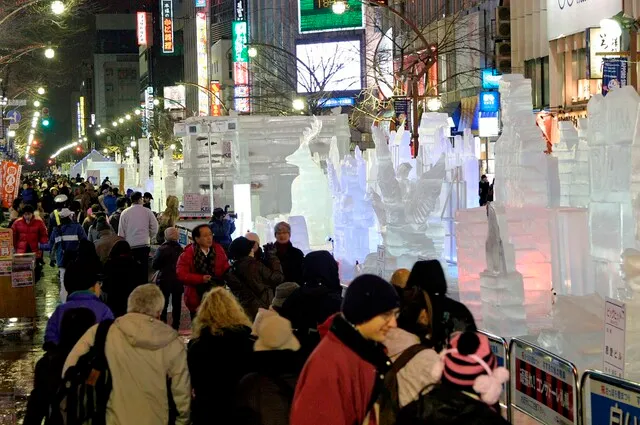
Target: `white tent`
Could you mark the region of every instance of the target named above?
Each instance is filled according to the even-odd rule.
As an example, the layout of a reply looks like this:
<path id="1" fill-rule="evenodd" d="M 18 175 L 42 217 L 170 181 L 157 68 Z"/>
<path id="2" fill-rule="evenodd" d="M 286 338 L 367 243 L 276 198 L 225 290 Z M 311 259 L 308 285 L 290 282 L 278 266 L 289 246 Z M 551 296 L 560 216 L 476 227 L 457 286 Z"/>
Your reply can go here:
<path id="1" fill-rule="evenodd" d="M 86 172 L 88 163 L 90 159 L 94 162 L 108 162 L 109 159 L 95 150 L 92 150 L 89 154 L 82 159 L 73 166 L 70 171 L 70 176 L 74 177 L 79 174 L 86 179 Z"/>

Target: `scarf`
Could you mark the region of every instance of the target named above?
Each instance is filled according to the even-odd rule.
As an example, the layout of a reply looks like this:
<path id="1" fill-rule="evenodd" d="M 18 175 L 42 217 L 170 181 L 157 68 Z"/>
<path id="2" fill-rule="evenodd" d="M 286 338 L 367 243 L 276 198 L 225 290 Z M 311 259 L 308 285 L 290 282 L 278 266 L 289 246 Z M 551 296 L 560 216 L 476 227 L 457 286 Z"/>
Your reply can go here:
<path id="1" fill-rule="evenodd" d="M 212 246 L 206 256 L 201 248 L 196 244 L 194 242 L 195 262 L 195 267 L 196 273 L 204 275 L 214 276 L 214 267 L 213 267 L 215 259 L 214 249 Z"/>

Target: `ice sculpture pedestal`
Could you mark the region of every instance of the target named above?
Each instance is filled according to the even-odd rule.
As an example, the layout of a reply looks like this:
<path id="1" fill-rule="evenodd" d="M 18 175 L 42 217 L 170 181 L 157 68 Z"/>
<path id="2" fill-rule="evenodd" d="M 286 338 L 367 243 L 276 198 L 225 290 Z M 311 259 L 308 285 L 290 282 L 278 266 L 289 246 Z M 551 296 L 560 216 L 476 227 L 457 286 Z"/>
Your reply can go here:
<path id="1" fill-rule="evenodd" d="M 482 315 L 483 327 L 491 332 L 501 336 L 520 336 L 527 334 L 526 315 L 523 304 L 524 300 L 524 283 L 523 276 L 517 272 L 502 274 L 485 271 L 480 274 L 481 283 L 480 287 L 482 306 Z"/>

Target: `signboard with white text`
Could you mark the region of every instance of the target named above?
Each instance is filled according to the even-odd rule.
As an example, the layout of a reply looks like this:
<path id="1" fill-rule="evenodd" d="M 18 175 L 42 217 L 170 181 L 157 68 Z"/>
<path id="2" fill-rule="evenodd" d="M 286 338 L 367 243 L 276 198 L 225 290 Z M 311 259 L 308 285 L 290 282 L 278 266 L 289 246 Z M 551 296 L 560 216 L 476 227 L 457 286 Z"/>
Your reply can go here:
<path id="1" fill-rule="evenodd" d="M 621 50 L 620 41 L 620 37 L 613 37 L 607 34 L 600 28 L 588 28 L 586 40 L 587 38 L 588 65 L 589 73 L 588 78 L 593 79 L 597 79 L 602 78 L 603 59 L 607 56 L 602 56 L 602 53 L 613 52 L 618 52 Z"/>
<path id="2" fill-rule="evenodd" d="M 146 12 L 137 12 L 136 16 L 137 18 L 137 25 L 136 29 L 137 39 L 138 45 L 147 45 L 147 16 Z"/>
<path id="3" fill-rule="evenodd" d="M 548 40 L 552 40 L 581 32 L 590 27 L 598 27 L 601 20 L 605 18 L 610 18 L 622 11 L 623 4 L 623 0 L 547 0 L 547 8 L 546 12 L 547 20 L 547 32 Z"/>
<path id="4" fill-rule="evenodd" d="M 173 28 L 174 27 L 173 18 L 173 0 L 161 0 L 162 28 L 162 53 L 173 53 L 175 48 Z"/>
<path id="5" fill-rule="evenodd" d="M 198 85 L 202 87 L 207 88 L 209 84 L 208 61 L 208 47 L 207 20 L 207 14 L 204 12 L 196 12 L 196 42 L 197 64 Z M 198 115 L 203 116 L 207 116 L 209 113 L 209 94 L 200 88 L 198 91 Z"/>
<path id="6" fill-rule="evenodd" d="M 604 323 L 604 338 L 603 371 L 608 374 L 621 378 L 624 378 L 625 342 L 626 314 L 626 308 L 625 303 L 607 297 L 605 300 Z"/>

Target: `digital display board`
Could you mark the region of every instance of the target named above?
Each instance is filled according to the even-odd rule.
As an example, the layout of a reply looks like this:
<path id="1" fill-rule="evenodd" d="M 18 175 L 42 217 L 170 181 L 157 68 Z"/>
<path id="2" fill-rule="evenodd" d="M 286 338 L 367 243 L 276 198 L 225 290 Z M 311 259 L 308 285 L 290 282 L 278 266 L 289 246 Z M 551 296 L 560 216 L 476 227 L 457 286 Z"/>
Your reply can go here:
<path id="1" fill-rule="evenodd" d="M 364 27 L 364 10 L 362 0 L 346 0 L 347 7 L 343 14 L 337 14 L 333 12 L 332 7 L 334 0 L 298 0 L 299 26 L 299 31 L 301 34 L 306 33 L 321 32 L 351 29 L 360 29 Z"/>
<path id="2" fill-rule="evenodd" d="M 296 48 L 297 66 L 297 89 L 299 93 L 312 93 L 320 91 L 347 91 L 358 90 L 362 89 L 361 66 L 361 45 L 360 40 L 318 43 L 308 44 L 298 44 Z"/>

